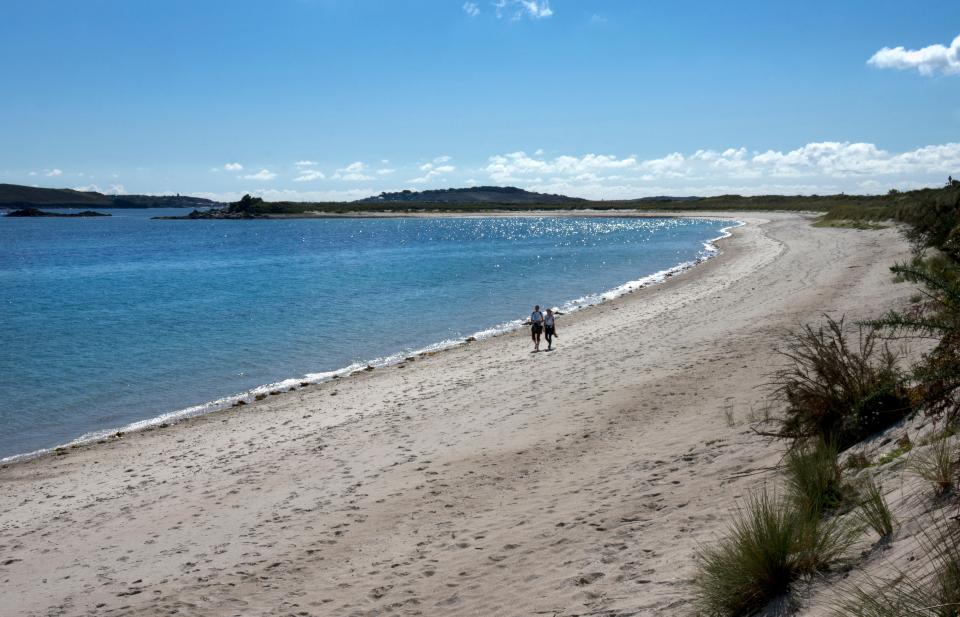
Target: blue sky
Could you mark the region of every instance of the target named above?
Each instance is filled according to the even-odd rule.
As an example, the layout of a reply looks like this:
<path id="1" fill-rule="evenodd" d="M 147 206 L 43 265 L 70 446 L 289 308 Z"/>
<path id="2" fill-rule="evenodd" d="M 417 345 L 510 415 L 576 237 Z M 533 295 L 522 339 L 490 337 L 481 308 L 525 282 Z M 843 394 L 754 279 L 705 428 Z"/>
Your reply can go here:
<path id="1" fill-rule="evenodd" d="M 599 198 L 663 194 L 876 192 L 938 183 L 960 170 L 960 12 L 960 3 L 932 1 L 917 4 L 881 1 L 734 2 L 574 0 L 276 0 L 272 2 L 171 0 L 35 0 L 6 3 L 0 25 L 3 88 L 0 97 L 0 182 L 136 193 L 180 192 L 232 199 L 248 191 L 273 199 L 350 199 L 389 190 L 496 184 Z"/>

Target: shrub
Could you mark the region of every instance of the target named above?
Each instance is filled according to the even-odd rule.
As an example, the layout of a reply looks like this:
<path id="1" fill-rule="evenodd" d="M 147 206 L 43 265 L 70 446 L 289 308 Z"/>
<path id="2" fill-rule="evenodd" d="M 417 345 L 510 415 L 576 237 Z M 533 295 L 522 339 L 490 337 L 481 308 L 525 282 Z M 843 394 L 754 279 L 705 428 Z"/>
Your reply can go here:
<path id="1" fill-rule="evenodd" d="M 904 311 L 891 311 L 879 319 L 868 322 L 868 326 L 885 329 L 893 335 L 904 335 L 929 338 L 937 341 L 936 345 L 914 369 L 913 379 L 917 382 L 916 397 L 921 406 L 931 415 L 945 417 L 949 424 L 960 420 L 960 269 L 955 263 L 952 268 L 948 266 L 938 266 L 929 260 L 910 265 L 899 264 L 890 269 L 903 280 L 922 285 L 925 300 Z"/>
<path id="2" fill-rule="evenodd" d="M 910 463 L 910 469 L 918 476 L 932 484 L 937 495 L 944 495 L 952 489 L 956 473 L 956 462 L 954 458 L 954 452 L 949 440 L 944 437 L 934 442 L 921 453 L 915 454 Z"/>
<path id="3" fill-rule="evenodd" d="M 793 509 L 788 502 L 770 496 L 764 491 L 749 495 L 744 507 L 739 509 L 727 534 L 714 545 L 701 548 L 697 554 L 698 572 L 695 581 L 698 607 L 703 614 L 713 616 L 735 616 L 751 614 L 788 592 L 793 582 L 806 575 L 827 570 L 851 545 L 853 537 L 837 518 L 826 522 Z"/>
<path id="4" fill-rule="evenodd" d="M 788 366 L 774 374 L 775 396 L 787 406 L 782 420 L 779 435 L 797 440 L 820 439 L 835 443 L 841 451 L 871 434 L 887 427 L 906 416 L 911 410 L 910 400 L 898 367 L 898 355 L 879 339 L 879 329 L 871 326 L 860 326 L 856 343 L 851 346 L 841 318 L 838 322 L 827 316 L 826 325 L 815 329 L 808 324 L 788 337 L 785 348 L 780 353 L 789 360 Z"/>
<path id="5" fill-rule="evenodd" d="M 886 539 L 893 533 L 894 521 L 891 511 L 882 491 L 882 487 L 877 484 L 872 477 L 868 477 L 863 486 L 863 490 L 859 500 L 858 517 L 861 522 L 875 531 L 881 539 Z"/>
<path id="6" fill-rule="evenodd" d="M 785 457 L 785 467 L 788 489 L 792 503 L 798 510 L 818 517 L 826 510 L 836 508 L 842 500 L 841 485 L 841 471 L 837 461 L 838 452 L 836 446 L 820 440 L 815 445 L 805 442 L 791 449 Z"/>

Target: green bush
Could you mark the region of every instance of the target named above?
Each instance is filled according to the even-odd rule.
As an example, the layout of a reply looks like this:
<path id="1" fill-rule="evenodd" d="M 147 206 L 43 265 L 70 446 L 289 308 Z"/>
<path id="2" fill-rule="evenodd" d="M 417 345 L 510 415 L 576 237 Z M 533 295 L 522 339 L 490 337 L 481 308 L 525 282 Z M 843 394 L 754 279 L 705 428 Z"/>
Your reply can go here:
<path id="1" fill-rule="evenodd" d="M 788 359 L 788 366 L 776 373 L 773 382 L 775 395 L 786 407 L 779 435 L 796 440 L 822 439 L 836 444 L 842 450 L 904 418 L 912 409 L 904 378 L 898 367 L 899 357 L 880 338 L 878 328 L 861 326 L 855 343 L 851 344 L 842 319 L 837 321 L 827 316 L 825 327 L 804 326 L 800 331 L 789 335 L 785 347 L 780 353 Z"/>

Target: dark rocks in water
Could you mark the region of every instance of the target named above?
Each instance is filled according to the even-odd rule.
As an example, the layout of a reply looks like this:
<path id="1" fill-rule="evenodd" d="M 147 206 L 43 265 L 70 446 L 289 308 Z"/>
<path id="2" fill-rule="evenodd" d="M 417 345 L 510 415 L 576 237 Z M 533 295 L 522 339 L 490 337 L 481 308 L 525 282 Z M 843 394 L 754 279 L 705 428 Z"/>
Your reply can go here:
<path id="1" fill-rule="evenodd" d="M 108 213 L 103 213 L 87 210 L 76 213 L 56 213 L 44 211 L 37 208 L 29 207 L 13 211 L 6 214 L 7 217 L 40 217 L 63 218 L 92 217 L 108 217 L 112 215 Z"/>
<path id="2" fill-rule="evenodd" d="M 475 342 L 477 341 L 476 337 L 472 336 L 469 337 L 465 339 L 466 344 L 467 343 Z"/>
<path id="3" fill-rule="evenodd" d="M 153 217 L 154 219 L 165 220 L 224 219 L 257 219 L 268 218 L 266 213 L 270 211 L 269 206 L 260 198 L 245 195 L 240 201 L 232 203 L 223 208 L 216 208 L 205 210 L 195 210 L 184 216 Z"/>
<path id="4" fill-rule="evenodd" d="M 267 396 L 267 394 L 265 393 L 262 393 L 255 395 L 255 400 L 258 401 L 264 400 Z"/>
<path id="5" fill-rule="evenodd" d="M 246 402 L 242 400 L 237 400 L 233 405 L 233 407 L 237 407 L 242 406 L 247 404 Z"/>

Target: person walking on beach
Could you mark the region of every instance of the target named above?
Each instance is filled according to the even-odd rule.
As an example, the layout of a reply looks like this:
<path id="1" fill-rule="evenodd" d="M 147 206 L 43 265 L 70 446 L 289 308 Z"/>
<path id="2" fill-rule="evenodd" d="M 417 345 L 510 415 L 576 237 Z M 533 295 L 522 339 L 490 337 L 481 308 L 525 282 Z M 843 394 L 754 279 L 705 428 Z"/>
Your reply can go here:
<path id="1" fill-rule="evenodd" d="M 552 350 L 552 341 L 556 333 L 555 315 L 552 309 L 548 308 L 544 320 L 544 335 L 545 339 L 548 344 L 548 351 Z"/>
<path id="2" fill-rule="evenodd" d="M 530 317 L 531 327 L 531 334 L 534 345 L 534 352 L 539 351 L 540 340 L 543 327 L 543 323 L 544 317 L 539 305 L 536 305 L 533 310 Z"/>

